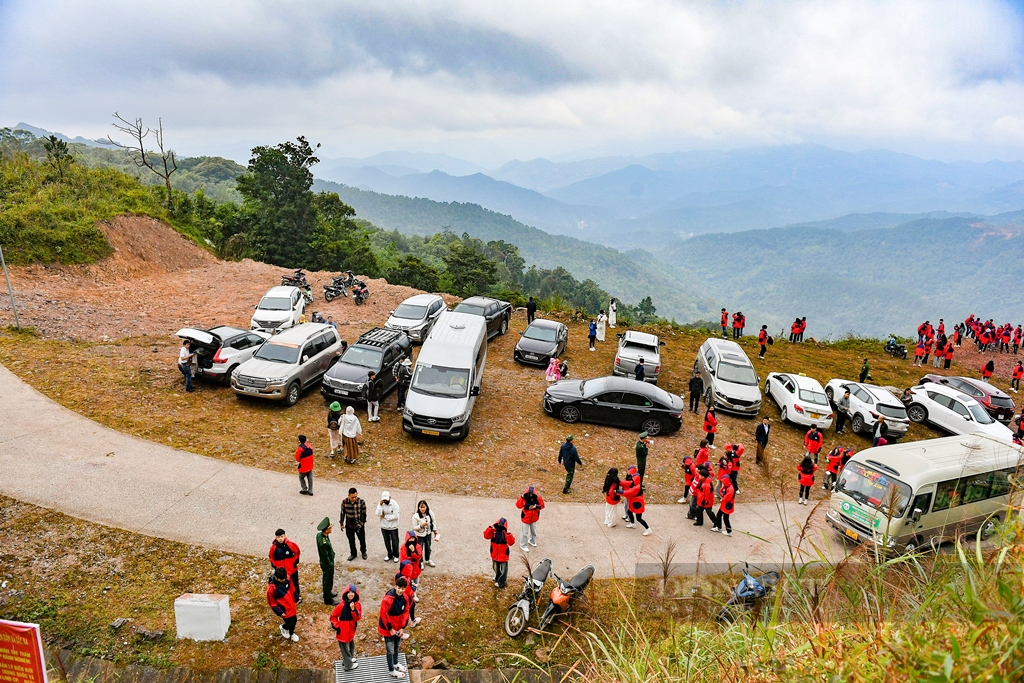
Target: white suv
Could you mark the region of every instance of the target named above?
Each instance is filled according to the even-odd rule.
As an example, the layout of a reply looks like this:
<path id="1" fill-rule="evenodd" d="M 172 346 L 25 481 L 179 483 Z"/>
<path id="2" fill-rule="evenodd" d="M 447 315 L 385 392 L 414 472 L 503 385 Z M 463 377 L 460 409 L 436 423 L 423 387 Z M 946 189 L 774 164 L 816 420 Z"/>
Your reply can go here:
<path id="1" fill-rule="evenodd" d="M 912 398 L 907 407 L 907 414 L 912 421 L 920 423 L 927 422 L 953 434 L 964 435 L 983 433 L 1006 442 L 1012 442 L 1013 432 L 1006 426 L 994 420 L 980 403 L 956 389 L 936 383 L 929 383 L 911 388 Z"/>
<path id="2" fill-rule="evenodd" d="M 879 386 L 832 378 L 826 385 L 825 394 L 834 405 L 838 397 L 842 396 L 847 388 L 851 391 L 849 414 L 852 432 L 870 436 L 873 432 L 879 415 L 883 415 L 888 426 L 887 441 L 891 443 L 905 435 L 910 422 L 903 404 L 892 392 Z"/>
<path id="3" fill-rule="evenodd" d="M 273 334 L 298 324 L 305 309 L 305 301 L 302 290 L 293 286 L 275 286 L 269 290 L 255 307 L 255 312 L 251 319 L 250 329 Z"/>

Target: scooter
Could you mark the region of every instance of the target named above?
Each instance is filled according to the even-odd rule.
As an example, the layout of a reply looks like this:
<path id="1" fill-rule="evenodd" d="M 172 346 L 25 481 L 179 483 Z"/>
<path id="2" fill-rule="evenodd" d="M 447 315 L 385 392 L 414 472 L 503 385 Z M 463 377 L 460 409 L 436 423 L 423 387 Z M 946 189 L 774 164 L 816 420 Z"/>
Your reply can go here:
<path id="1" fill-rule="evenodd" d="M 897 358 L 906 359 L 908 355 L 908 351 L 905 345 L 897 343 L 894 337 L 890 337 L 884 346 L 884 351 L 889 354 Z"/>
<path id="2" fill-rule="evenodd" d="M 356 305 L 360 305 L 369 297 L 370 293 L 365 283 L 356 279 L 356 285 L 352 287 L 352 295 Z"/>
<path id="3" fill-rule="evenodd" d="M 544 558 L 534 569 L 531 575 L 523 577 L 524 583 L 516 602 L 509 609 L 505 619 L 505 631 L 510 637 L 515 638 L 523 632 L 531 616 L 531 612 L 536 610 L 542 590 L 552 571 L 550 559 Z"/>
<path id="4" fill-rule="evenodd" d="M 742 613 L 751 610 L 760 605 L 763 600 L 769 596 L 777 585 L 780 579 L 779 573 L 775 571 L 766 572 L 756 577 L 752 576 L 749 572 L 749 565 L 745 563 L 744 577 L 734 589 L 730 598 L 722 607 L 716 618 L 721 623 L 731 623 Z"/>
<path id="5" fill-rule="evenodd" d="M 568 582 L 554 574 L 556 585 L 551 594 L 549 603 L 540 620 L 539 629 L 545 630 L 557 616 L 569 612 L 576 600 L 582 597 L 583 593 L 593 576 L 595 569 L 593 565 L 588 565 L 582 569 Z"/>

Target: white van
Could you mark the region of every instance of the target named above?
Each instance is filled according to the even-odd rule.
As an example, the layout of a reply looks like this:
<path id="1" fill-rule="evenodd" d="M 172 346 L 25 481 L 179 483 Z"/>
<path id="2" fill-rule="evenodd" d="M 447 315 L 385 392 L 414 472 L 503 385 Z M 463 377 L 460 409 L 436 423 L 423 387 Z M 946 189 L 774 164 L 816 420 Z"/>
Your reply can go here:
<path id="1" fill-rule="evenodd" d="M 466 438 L 470 430 L 470 417 L 481 388 L 487 353 L 487 321 L 482 316 L 446 311 L 440 315 L 423 344 L 417 358 L 403 413 L 403 428 L 406 432 L 456 439 Z"/>
<path id="2" fill-rule="evenodd" d="M 987 435 L 975 434 L 897 444 L 867 449 L 854 455 L 841 472 L 830 500 L 827 521 L 839 533 L 855 542 L 873 542 L 883 548 L 911 552 L 938 545 L 969 533 L 987 537 L 1006 513 L 1012 492 L 1014 503 L 1019 505 L 1021 495 L 1018 480 L 1024 460 L 1024 449 Z"/>

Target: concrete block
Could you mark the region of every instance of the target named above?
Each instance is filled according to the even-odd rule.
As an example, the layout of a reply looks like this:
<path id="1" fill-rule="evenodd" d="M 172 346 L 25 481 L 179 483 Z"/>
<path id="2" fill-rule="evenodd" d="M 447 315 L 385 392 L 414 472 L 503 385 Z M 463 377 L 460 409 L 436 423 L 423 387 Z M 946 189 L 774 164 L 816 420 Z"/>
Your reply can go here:
<path id="1" fill-rule="evenodd" d="M 186 638 L 198 641 L 206 641 L 221 640 L 225 638 L 231 622 L 228 596 L 219 594 L 184 594 L 175 600 L 174 607 L 178 639 Z"/>

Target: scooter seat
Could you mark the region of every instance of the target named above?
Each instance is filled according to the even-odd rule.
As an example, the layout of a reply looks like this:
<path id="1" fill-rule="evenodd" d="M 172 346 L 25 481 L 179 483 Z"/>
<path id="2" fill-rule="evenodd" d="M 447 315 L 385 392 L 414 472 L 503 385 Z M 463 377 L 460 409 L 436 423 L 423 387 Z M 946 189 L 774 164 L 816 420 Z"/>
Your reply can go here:
<path id="1" fill-rule="evenodd" d="M 588 565 L 579 571 L 569 582 L 569 586 L 577 590 L 583 589 L 589 582 L 592 579 L 595 569 L 592 565 Z"/>

